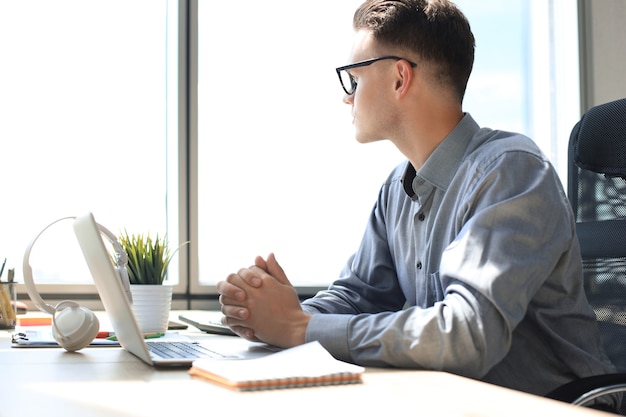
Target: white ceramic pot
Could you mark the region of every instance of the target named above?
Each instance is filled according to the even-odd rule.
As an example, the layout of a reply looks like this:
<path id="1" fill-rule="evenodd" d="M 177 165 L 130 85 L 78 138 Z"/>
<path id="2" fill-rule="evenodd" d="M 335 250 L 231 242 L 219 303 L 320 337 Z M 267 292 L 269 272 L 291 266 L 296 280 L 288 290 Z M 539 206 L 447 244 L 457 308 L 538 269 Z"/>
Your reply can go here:
<path id="1" fill-rule="evenodd" d="M 167 330 L 171 305 L 173 287 L 169 285 L 130 285 L 133 300 L 132 305 L 132 309 L 141 332 L 146 334 L 160 332 L 164 332 Z"/>

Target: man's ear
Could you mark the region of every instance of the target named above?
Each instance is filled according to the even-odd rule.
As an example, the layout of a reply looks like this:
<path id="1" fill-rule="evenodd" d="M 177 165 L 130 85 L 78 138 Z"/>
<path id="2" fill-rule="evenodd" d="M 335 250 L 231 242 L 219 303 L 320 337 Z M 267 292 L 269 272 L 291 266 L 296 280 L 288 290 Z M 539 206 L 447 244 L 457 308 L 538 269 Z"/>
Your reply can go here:
<path id="1" fill-rule="evenodd" d="M 395 84 L 395 91 L 397 96 L 402 96 L 406 95 L 410 87 L 414 82 L 414 73 L 413 68 L 407 61 L 403 60 L 399 60 L 396 64 L 396 68 L 397 78 Z"/>

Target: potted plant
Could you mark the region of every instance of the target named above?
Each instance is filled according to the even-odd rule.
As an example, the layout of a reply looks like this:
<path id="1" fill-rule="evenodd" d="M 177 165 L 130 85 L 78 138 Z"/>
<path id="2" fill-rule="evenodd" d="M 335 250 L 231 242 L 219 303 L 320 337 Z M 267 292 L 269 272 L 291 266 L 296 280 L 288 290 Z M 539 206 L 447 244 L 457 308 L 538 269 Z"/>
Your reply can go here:
<path id="1" fill-rule="evenodd" d="M 129 234 L 125 231 L 118 238 L 122 247 L 126 251 L 128 258 L 128 262 L 127 266 L 130 283 L 133 285 L 162 285 L 166 277 L 168 267 L 175 253 L 170 253 L 166 238 L 159 238 L 158 233 L 154 239 L 148 234 Z"/>
<path id="2" fill-rule="evenodd" d="M 132 308 L 140 329 L 144 334 L 166 332 L 169 319 L 173 286 L 165 284 L 168 268 L 173 257 L 182 245 L 173 252 L 170 251 L 166 237 L 161 237 L 157 234 L 154 238 L 149 234 L 130 234 L 126 230 L 117 237 L 128 257 L 127 269 L 132 297 Z"/>

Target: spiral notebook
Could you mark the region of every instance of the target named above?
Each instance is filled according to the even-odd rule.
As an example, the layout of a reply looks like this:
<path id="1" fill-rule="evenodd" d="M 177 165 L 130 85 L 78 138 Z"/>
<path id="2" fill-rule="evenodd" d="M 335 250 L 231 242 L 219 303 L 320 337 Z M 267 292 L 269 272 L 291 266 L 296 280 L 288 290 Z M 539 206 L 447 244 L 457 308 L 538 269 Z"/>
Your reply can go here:
<path id="1" fill-rule="evenodd" d="M 216 359 L 199 359 L 193 362 L 189 372 L 193 375 L 235 390 L 245 391 L 332 385 L 337 385 L 361 383 L 364 368 L 359 366 L 337 360 L 317 342 L 311 342 L 306 344 L 285 350 L 271 355 L 253 359 L 247 359 L 236 361 L 227 361 Z"/>

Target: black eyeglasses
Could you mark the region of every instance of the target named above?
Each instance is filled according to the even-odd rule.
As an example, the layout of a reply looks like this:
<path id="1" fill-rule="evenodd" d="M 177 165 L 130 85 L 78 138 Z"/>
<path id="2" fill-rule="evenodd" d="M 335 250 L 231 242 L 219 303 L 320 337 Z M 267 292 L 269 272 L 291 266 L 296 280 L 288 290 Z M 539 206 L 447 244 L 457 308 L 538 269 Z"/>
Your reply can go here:
<path id="1" fill-rule="evenodd" d="M 376 62 L 383 60 L 391 59 L 398 60 L 406 60 L 413 68 L 418 65 L 404 58 L 394 56 L 385 56 L 381 57 L 363 61 L 356 63 L 336 68 L 336 71 L 343 89 L 347 95 L 353 95 L 357 87 L 357 83 L 353 76 L 349 72 L 348 70 L 355 68 L 368 66 Z"/>

